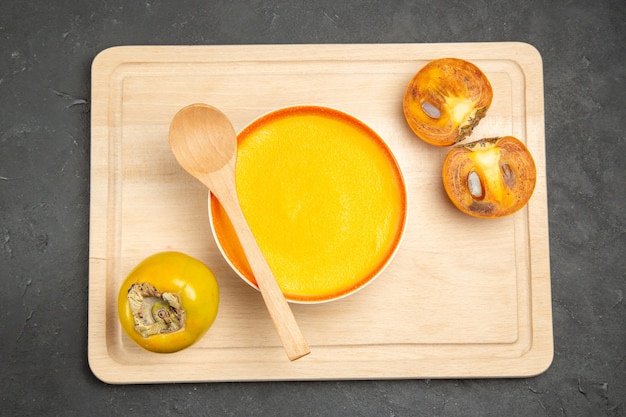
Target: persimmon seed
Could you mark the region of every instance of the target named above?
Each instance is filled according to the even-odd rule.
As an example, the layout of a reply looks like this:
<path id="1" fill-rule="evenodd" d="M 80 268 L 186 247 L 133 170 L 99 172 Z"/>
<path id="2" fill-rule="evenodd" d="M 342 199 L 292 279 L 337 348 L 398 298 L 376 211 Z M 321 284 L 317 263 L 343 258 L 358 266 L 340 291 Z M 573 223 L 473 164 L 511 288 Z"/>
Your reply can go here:
<path id="1" fill-rule="evenodd" d="M 468 174 L 468 185 L 469 191 L 472 196 L 477 199 L 481 199 L 484 197 L 483 190 L 479 175 L 473 170 Z"/>
<path id="2" fill-rule="evenodd" d="M 421 106 L 422 109 L 429 117 L 437 119 L 437 118 L 441 117 L 441 111 L 433 104 L 427 101 L 424 101 Z"/>
<path id="3" fill-rule="evenodd" d="M 508 187 L 512 187 L 514 185 L 515 181 L 515 175 L 510 166 L 506 163 L 502 163 L 500 167 L 501 169 L 503 179 L 505 183 Z"/>

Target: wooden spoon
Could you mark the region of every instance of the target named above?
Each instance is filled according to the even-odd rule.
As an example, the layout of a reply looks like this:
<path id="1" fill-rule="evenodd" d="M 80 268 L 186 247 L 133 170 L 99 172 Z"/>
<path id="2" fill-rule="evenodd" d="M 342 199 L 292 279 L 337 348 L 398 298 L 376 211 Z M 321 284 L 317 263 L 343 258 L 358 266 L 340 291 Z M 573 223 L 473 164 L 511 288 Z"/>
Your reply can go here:
<path id="1" fill-rule="evenodd" d="M 237 195 L 235 179 L 235 168 L 237 153 L 237 137 L 231 122 L 220 110 L 205 104 L 194 104 L 183 108 L 175 115 L 170 125 L 169 138 L 170 146 L 178 162 L 186 171 L 208 187 L 220 202 L 232 223 L 256 280 L 263 298 L 289 359 L 293 361 L 311 352 L 299 328 L 290 308 L 249 227 L 242 212 Z"/>

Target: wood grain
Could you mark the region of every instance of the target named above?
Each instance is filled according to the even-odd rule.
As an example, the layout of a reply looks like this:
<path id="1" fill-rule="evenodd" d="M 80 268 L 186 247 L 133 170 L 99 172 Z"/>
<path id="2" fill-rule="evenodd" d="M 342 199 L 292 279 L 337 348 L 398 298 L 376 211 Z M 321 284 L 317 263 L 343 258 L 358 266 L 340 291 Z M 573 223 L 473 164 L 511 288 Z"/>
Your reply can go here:
<path id="1" fill-rule="evenodd" d="M 543 372 L 551 363 L 553 352 L 544 140 L 543 83 L 541 57 L 533 47 L 522 43 L 196 46 L 125 46 L 105 50 L 94 59 L 92 70 L 92 112 L 88 363 L 97 377 L 109 383 L 149 383 L 199 381 L 483 377 L 525 377 Z M 212 236 L 207 214 L 208 196 L 206 189 L 179 167 L 168 146 L 168 124 L 179 109 L 194 102 L 205 102 L 224 110 L 237 131 L 262 114 L 280 107 L 299 104 L 319 104 L 347 112 L 366 122 L 390 145 L 406 179 L 409 205 L 406 234 L 395 257 L 382 276 L 366 288 L 345 299 L 320 305 L 291 305 L 313 353 L 295 362 L 288 362 L 259 293 L 239 279 L 219 253 Z M 494 220 L 475 219 L 458 212 L 447 199 L 440 180 L 441 165 L 447 150 L 429 146 L 414 136 L 403 119 L 401 101 L 410 78 L 429 60 L 447 56 L 471 60 L 487 74 L 495 91 L 491 110 L 474 131 L 473 138 L 512 135 L 526 143 L 535 158 L 538 174 L 536 189 L 527 207 L 512 216 Z M 139 261 L 156 252 L 175 249 L 204 261 L 217 275 L 221 291 L 221 304 L 216 322 L 200 342 L 185 351 L 167 356 L 145 352 L 124 336 L 116 317 L 116 294 L 124 278 Z"/>

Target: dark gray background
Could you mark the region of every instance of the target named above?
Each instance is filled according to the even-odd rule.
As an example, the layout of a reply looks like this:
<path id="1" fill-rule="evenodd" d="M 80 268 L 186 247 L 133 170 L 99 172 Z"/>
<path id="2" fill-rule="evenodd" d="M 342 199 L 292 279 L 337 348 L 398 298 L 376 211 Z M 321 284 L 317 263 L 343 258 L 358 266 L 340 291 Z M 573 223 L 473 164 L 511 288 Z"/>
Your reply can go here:
<path id="1" fill-rule="evenodd" d="M 164 1 L 2 0 L 0 14 L 0 415 L 62 415 L 67 416 L 142 415 L 227 416 L 233 415 L 320 416 L 354 415 L 365 416 L 626 416 L 626 237 L 625 233 L 626 77 L 626 1 L 614 0 L 397 1 Z M 349 381 L 191 384 L 147 386 L 109 386 L 92 375 L 87 363 L 87 329 L 90 112 L 90 64 L 96 53 L 110 46 L 136 44 L 197 44 L 455 42 L 462 41 L 525 41 L 537 47 L 544 59 L 547 163 L 555 354 L 552 366 L 544 374 L 530 379 Z"/>

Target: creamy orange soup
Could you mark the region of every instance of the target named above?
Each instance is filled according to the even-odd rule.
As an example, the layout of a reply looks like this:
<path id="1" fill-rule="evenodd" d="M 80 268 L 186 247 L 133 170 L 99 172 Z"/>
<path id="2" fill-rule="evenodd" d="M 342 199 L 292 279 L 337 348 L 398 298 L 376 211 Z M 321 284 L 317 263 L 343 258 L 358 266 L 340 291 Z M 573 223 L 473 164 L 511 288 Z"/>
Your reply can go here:
<path id="1" fill-rule="evenodd" d="M 373 130 L 347 114 L 328 108 L 312 106 L 298 106 L 275 111 L 256 120 L 238 135 L 238 150 L 236 170 L 236 186 L 243 212 L 286 298 L 292 301 L 312 302 L 329 300 L 349 294 L 367 283 L 385 267 L 399 244 L 406 217 L 406 193 L 403 179 L 395 159 L 384 142 Z M 252 284 L 256 283 L 230 222 L 217 200 L 211 196 L 211 211 L 214 231 L 220 246 L 234 268 Z"/>

